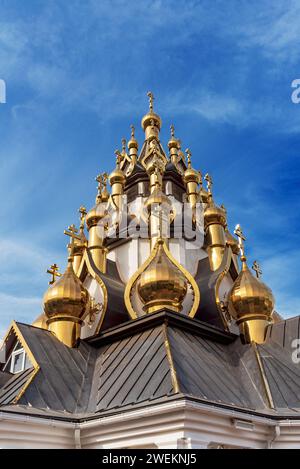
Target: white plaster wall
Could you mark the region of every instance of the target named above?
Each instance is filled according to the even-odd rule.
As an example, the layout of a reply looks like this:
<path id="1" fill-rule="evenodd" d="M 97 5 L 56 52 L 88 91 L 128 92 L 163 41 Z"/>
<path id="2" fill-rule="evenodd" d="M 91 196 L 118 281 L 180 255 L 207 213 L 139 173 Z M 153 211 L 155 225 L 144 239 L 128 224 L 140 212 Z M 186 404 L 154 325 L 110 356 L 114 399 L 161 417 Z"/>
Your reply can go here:
<path id="1" fill-rule="evenodd" d="M 18 414 L 11 414 L 0 411 L 0 448 L 71 448 L 80 447 L 89 449 L 156 448 L 166 449 L 187 448 L 193 449 L 202 448 L 227 447 L 260 449 L 267 448 L 300 448 L 300 421 L 293 421 L 287 420 L 275 422 L 270 419 L 227 409 L 216 408 L 202 404 L 184 401 L 149 406 L 143 409 L 129 411 L 78 424 L 63 422 Z M 240 429 L 235 426 L 239 419 L 251 423 L 250 428 Z"/>

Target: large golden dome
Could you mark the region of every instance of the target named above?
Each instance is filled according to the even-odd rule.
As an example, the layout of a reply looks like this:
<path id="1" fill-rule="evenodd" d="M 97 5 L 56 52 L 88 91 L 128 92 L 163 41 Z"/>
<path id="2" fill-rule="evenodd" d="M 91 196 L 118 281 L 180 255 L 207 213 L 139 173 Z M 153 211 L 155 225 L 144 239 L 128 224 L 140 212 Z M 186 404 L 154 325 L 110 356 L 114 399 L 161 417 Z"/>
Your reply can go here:
<path id="1" fill-rule="evenodd" d="M 248 267 L 245 260 L 242 264 L 242 269 L 234 283 L 229 294 L 229 303 L 232 316 L 239 322 L 240 320 L 259 319 L 271 320 L 275 301 L 271 289 L 262 282 L 253 276 Z"/>
<path id="2" fill-rule="evenodd" d="M 144 310 L 149 313 L 165 308 L 171 309 L 177 312 L 181 311 L 182 307 L 182 303 L 187 293 L 187 280 L 183 274 L 173 262 L 168 257 L 165 250 L 165 240 L 159 239 L 155 247 L 156 253 L 153 259 L 141 275 L 137 285 L 137 291 L 144 305 Z"/>
<path id="3" fill-rule="evenodd" d="M 70 260 L 65 272 L 54 284 L 49 287 L 44 296 L 44 310 L 48 319 L 62 317 L 62 318 L 69 317 L 83 319 L 89 299 L 89 294 L 78 277 L 75 275 L 72 264 Z"/>

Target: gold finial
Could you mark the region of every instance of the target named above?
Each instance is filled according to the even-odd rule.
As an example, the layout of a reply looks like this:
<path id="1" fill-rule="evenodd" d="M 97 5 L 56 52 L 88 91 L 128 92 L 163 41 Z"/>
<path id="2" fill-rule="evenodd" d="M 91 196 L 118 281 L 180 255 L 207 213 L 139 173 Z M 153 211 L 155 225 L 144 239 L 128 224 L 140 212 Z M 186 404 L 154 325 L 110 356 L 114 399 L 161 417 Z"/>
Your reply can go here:
<path id="1" fill-rule="evenodd" d="M 69 236 L 71 239 L 71 241 L 69 245 L 68 246 L 70 249 L 68 261 L 71 262 L 73 261 L 74 251 L 75 243 L 75 239 L 79 240 L 80 241 L 81 239 L 79 235 L 77 234 L 78 232 L 78 228 L 77 230 L 74 224 L 73 224 L 68 227 L 68 230 L 64 230 L 64 234 Z"/>
<path id="2" fill-rule="evenodd" d="M 246 261 L 245 251 L 244 246 L 244 242 L 246 239 L 239 224 L 237 224 L 235 228 L 234 233 L 239 239 L 239 245 L 241 257 L 241 261 L 244 262 Z"/>
<path id="3" fill-rule="evenodd" d="M 258 277 L 259 279 L 262 274 L 262 271 L 260 266 L 258 262 L 258 261 L 255 260 L 253 263 L 252 268 L 255 271 L 256 275 L 257 279 Z"/>
<path id="4" fill-rule="evenodd" d="M 98 189 L 99 193 L 101 193 L 103 186 L 103 178 L 102 174 L 98 174 L 100 175 L 97 175 L 95 179 L 98 183 Z"/>
<path id="5" fill-rule="evenodd" d="M 126 154 L 126 139 L 124 138 L 123 137 L 121 141 L 122 145 L 122 150 L 121 154 L 124 155 Z"/>
<path id="6" fill-rule="evenodd" d="M 174 138 L 175 136 L 175 129 L 173 124 L 171 124 L 170 129 L 171 134 L 171 138 Z"/>
<path id="7" fill-rule="evenodd" d="M 49 281 L 49 285 L 51 285 L 55 283 L 56 279 L 56 277 L 61 277 L 61 275 L 63 274 L 59 273 L 59 268 L 57 264 L 55 263 L 51 265 L 49 269 L 47 269 L 47 273 L 51 275 L 52 275 L 52 279 Z"/>
<path id="8" fill-rule="evenodd" d="M 116 168 L 119 169 L 120 169 L 120 165 L 122 160 L 122 155 L 120 151 L 119 150 L 115 150 L 116 160 Z"/>
<path id="9" fill-rule="evenodd" d="M 149 98 L 149 109 L 150 113 L 153 113 L 153 105 L 154 97 L 152 92 L 150 91 L 148 91 L 147 95 Z"/>
<path id="10" fill-rule="evenodd" d="M 206 180 L 207 184 L 207 190 L 209 194 L 212 194 L 212 186 L 213 184 L 212 177 L 207 173 L 204 178 Z"/>
<path id="11" fill-rule="evenodd" d="M 189 170 L 191 167 L 191 157 L 192 153 L 191 153 L 190 149 L 187 148 L 185 151 L 187 158 L 187 163 Z"/>
<path id="12" fill-rule="evenodd" d="M 135 139 L 135 128 L 133 124 L 130 125 L 131 131 L 131 139 Z"/>
<path id="13" fill-rule="evenodd" d="M 83 206 L 81 206 L 78 210 L 78 211 L 80 215 L 80 231 L 83 232 L 84 228 L 85 219 L 87 212 L 86 208 Z"/>

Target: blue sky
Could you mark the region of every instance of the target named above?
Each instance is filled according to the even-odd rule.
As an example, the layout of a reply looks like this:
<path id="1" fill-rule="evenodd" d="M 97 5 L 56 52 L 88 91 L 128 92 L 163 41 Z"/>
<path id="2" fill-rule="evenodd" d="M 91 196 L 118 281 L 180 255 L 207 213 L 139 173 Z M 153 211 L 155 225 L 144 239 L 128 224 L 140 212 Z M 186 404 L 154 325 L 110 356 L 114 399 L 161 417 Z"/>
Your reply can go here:
<path id="1" fill-rule="evenodd" d="M 300 313 L 300 293 L 298 275 L 300 260 L 299 220 L 300 106 L 291 102 L 291 82 L 300 76 L 300 3 L 296 1 L 150 1 L 94 0 L 78 1 L 0 0 L 0 76 L 7 84 L 7 104 L 0 104 L 0 266 L 0 335 L 12 319 L 31 322 L 41 309 L 41 299 L 49 281 L 45 271 L 52 261 L 65 266 L 66 239 L 62 232 L 67 225 L 77 221 L 77 209 L 82 203 L 91 208 L 95 195 L 95 175 L 114 166 L 114 151 L 123 136 L 129 137 L 129 124 L 135 124 L 139 141 L 143 139 L 140 120 L 147 108 L 146 92 L 151 89 L 156 97 L 155 108 L 163 118 L 162 139 L 166 147 L 170 124 L 174 123 L 177 136 L 181 138 L 183 146 L 191 149 L 195 167 L 213 175 L 215 200 L 227 206 L 230 229 L 240 222 L 247 236 L 247 250 L 250 260 L 259 259 L 264 272 L 264 279 L 275 292 L 278 311 L 286 317 Z"/>

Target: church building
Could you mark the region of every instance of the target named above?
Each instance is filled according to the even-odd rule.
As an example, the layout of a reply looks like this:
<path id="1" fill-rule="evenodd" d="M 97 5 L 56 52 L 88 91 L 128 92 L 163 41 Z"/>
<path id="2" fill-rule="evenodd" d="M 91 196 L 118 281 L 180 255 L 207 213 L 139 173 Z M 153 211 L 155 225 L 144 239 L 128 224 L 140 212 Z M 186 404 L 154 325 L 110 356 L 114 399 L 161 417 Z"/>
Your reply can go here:
<path id="1" fill-rule="evenodd" d="M 96 201 L 90 209 L 79 207 L 79 225 L 70 224 L 65 231 L 68 241 L 66 271 L 61 273 L 56 263 L 49 267 L 50 281 L 44 296 L 42 312 L 31 325 L 13 321 L 3 340 L 0 356 L 0 448 L 79 448 L 89 449 L 172 448 L 188 449 L 205 448 L 300 448 L 300 357 L 297 353 L 300 335 L 299 316 L 285 320 L 274 310 L 275 302 L 271 289 L 263 282 L 258 261 L 247 259 L 246 235 L 238 223 L 233 233 L 228 230 L 226 208 L 216 202 L 212 176 L 200 172 L 193 167 L 191 150 L 183 151 L 172 124 L 169 141 L 164 147 L 160 139 L 161 118 L 154 110 L 153 94 L 149 92 L 149 109 L 141 122 L 146 137 L 140 149 L 132 126 L 129 142 L 122 140 L 122 150 L 116 152 L 116 165 L 110 175 L 103 173 L 97 176 Z"/>

